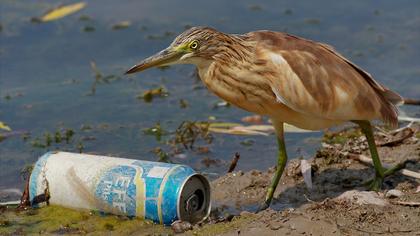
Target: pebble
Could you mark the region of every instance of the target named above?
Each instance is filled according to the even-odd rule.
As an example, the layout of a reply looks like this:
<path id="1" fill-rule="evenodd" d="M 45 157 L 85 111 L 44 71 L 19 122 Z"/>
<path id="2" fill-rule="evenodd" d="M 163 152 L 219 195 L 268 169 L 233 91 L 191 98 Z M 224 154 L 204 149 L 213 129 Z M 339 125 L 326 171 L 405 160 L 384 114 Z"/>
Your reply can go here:
<path id="1" fill-rule="evenodd" d="M 281 222 L 275 221 L 277 222 L 272 222 L 269 226 L 270 229 L 273 230 L 277 230 L 283 227 L 284 227 Z"/>
<path id="2" fill-rule="evenodd" d="M 389 204 L 386 200 L 385 201 L 381 195 L 375 192 L 371 191 L 364 191 L 350 190 L 352 191 L 347 191 L 343 193 L 339 196 L 334 199 L 341 200 L 347 200 L 353 203 L 355 203 L 361 205 L 374 205 L 385 206 Z"/>
<path id="3" fill-rule="evenodd" d="M 193 228 L 192 224 L 186 221 L 176 220 L 178 221 L 174 221 L 171 225 L 172 230 L 176 233 L 183 233 L 189 230 L 192 230 Z"/>
<path id="4" fill-rule="evenodd" d="M 405 194 L 401 191 L 396 189 L 391 189 L 393 190 L 388 190 L 390 191 L 386 192 L 385 197 L 388 198 L 397 198 L 402 196 Z"/>

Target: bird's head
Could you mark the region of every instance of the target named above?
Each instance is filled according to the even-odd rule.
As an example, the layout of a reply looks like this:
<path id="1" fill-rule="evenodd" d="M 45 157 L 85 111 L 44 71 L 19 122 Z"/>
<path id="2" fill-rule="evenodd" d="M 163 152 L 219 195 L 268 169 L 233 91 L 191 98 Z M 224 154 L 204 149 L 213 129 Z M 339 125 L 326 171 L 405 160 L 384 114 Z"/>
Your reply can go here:
<path id="1" fill-rule="evenodd" d="M 165 66 L 175 64 L 193 64 L 199 66 L 204 66 L 213 60 L 213 56 L 222 51 L 226 44 L 229 44 L 231 37 L 214 29 L 207 27 L 194 27 L 187 30 L 176 37 L 169 47 L 161 51 L 156 54 L 145 59 L 134 66 L 127 71 L 126 74 L 136 73 L 153 67 Z"/>

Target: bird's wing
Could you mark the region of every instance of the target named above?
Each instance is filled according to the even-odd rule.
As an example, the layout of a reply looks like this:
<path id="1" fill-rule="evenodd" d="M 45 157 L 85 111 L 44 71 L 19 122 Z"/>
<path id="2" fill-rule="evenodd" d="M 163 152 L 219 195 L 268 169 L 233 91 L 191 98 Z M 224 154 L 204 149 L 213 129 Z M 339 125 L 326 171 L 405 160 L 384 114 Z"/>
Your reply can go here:
<path id="1" fill-rule="evenodd" d="M 267 31 L 259 31 L 248 34 L 257 42 L 255 55 L 256 65 L 265 65 L 256 69 L 264 73 L 264 70 L 278 101 L 283 103 L 295 111 L 314 116 L 336 120 L 369 120 L 379 118 L 389 123 L 395 123 L 397 118 L 396 108 L 392 103 L 399 101 L 401 97 L 378 83 L 367 73 L 336 52 L 329 46 L 282 33 Z"/>

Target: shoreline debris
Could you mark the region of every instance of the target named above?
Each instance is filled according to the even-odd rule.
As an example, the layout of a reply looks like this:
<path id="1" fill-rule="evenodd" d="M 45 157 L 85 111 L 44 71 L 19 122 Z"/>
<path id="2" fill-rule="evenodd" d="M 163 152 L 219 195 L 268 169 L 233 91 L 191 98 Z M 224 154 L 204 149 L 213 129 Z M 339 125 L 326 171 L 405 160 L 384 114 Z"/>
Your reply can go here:
<path id="1" fill-rule="evenodd" d="M 312 181 L 312 167 L 310 163 L 306 160 L 304 159 L 300 161 L 300 167 L 302 175 L 304 179 L 304 181 L 308 189 L 312 189 L 313 188 Z"/>
<path id="2" fill-rule="evenodd" d="M 237 165 L 238 160 L 240 159 L 240 154 L 237 152 L 236 152 L 232 160 L 228 170 L 227 173 L 229 173 L 233 172 Z"/>
<path id="3" fill-rule="evenodd" d="M 373 162 L 370 157 L 368 157 L 365 155 L 361 154 L 357 154 L 342 152 L 340 152 L 341 154 L 349 156 L 350 159 L 356 160 L 364 164 L 374 165 L 373 164 Z M 415 178 L 420 179 L 420 173 L 406 169 L 404 167 L 407 162 L 410 162 L 410 160 L 407 160 L 397 164 L 403 167 L 400 169 L 400 173 L 406 176 Z M 386 168 L 391 168 L 392 166 L 388 164 L 384 163 L 383 162 L 383 167 Z"/>

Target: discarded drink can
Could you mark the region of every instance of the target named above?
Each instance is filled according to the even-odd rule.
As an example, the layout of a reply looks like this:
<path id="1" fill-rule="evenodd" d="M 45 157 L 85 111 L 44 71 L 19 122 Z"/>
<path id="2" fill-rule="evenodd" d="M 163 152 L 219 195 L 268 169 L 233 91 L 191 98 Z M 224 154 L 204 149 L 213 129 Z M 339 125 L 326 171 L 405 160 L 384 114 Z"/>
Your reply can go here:
<path id="1" fill-rule="evenodd" d="M 43 197 L 48 199 L 50 204 L 59 205 L 71 208 L 97 210 L 122 215 L 135 216 L 152 220 L 157 223 L 169 225 L 176 220 L 180 220 L 195 223 L 207 217 L 210 211 L 210 186 L 208 180 L 203 176 L 197 173 L 190 167 L 183 165 L 101 156 L 63 152 L 48 152 L 37 161 L 31 174 L 29 184 L 29 190 L 30 200 L 33 206 L 39 206 L 38 200 Z"/>

